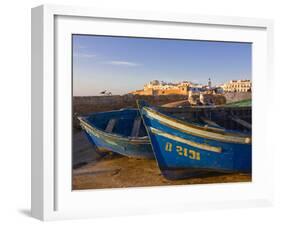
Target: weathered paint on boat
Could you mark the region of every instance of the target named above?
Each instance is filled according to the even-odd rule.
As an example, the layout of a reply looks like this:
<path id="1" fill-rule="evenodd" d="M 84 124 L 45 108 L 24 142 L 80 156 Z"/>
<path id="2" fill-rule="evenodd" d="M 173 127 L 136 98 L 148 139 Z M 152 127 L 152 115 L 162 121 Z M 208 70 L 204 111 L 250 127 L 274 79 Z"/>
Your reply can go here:
<path id="1" fill-rule="evenodd" d="M 154 158 L 151 145 L 144 127 L 142 123 L 139 127 L 138 136 L 134 137 L 131 136 L 132 131 L 135 119 L 140 116 L 137 109 L 125 109 L 123 110 L 113 111 L 97 113 L 92 114 L 86 117 L 78 117 L 81 126 L 85 131 L 90 141 L 94 143 L 99 149 L 111 151 L 116 153 L 130 157 L 139 158 Z M 116 123 L 111 127 L 113 127 L 111 132 L 106 132 L 106 129 L 111 119 L 116 119 Z"/>
<path id="2" fill-rule="evenodd" d="M 139 101 L 138 104 L 140 112 L 150 138 L 155 156 L 162 174 L 169 179 L 177 179 L 191 177 L 208 172 L 251 172 L 252 161 L 251 160 L 252 147 L 251 142 L 251 135 L 250 131 L 242 133 L 224 129 L 224 128 L 202 125 L 180 120 L 166 113 L 160 111 L 156 108 L 148 106 L 145 102 Z"/>

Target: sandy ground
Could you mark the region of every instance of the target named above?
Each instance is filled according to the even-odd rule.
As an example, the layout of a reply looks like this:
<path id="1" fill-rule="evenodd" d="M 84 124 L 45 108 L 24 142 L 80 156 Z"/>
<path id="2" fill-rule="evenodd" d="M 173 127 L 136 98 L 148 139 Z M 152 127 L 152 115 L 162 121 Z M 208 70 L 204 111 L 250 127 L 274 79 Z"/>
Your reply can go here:
<path id="1" fill-rule="evenodd" d="M 172 181 L 166 179 L 162 176 L 155 160 L 146 160 L 129 158 L 115 154 L 110 153 L 100 152 L 89 142 L 83 132 L 76 131 L 73 137 L 73 144 L 76 148 L 73 149 L 73 189 L 87 189 L 110 188 L 139 187 L 148 186 L 173 185 L 199 184 L 212 183 L 243 182 L 247 182 L 251 181 L 251 176 L 246 174 L 227 174 L 197 178 Z"/>

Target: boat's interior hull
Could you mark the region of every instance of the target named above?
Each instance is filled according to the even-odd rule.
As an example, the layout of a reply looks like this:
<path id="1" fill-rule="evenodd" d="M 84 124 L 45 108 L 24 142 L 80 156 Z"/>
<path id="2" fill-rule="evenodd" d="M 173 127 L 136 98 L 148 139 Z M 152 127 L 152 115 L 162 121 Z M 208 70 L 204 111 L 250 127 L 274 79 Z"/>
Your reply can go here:
<path id="1" fill-rule="evenodd" d="M 132 134 L 132 132 L 135 120 L 140 117 L 139 113 L 137 109 L 125 109 L 125 110 L 96 113 L 89 116 L 87 118 L 88 123 L 98 129 L 102 131 L 107 132 L 106 129 L 107 128 L 110 121 L 110 120 L 115 119 L 114 125 L 109 133 L 119 135 L 125 137 L 130 137 Z M 147 134 L 144 126 L 143 123 L 140 123 L 139 129 L 137 138 L 138 137 L 143 137 L 147 136 Z"/>
<path id="2" fill-rule="evenodd" d="M 250 133 L 251 131 L 251 126 L 246 125 L 251 125 L 252 121 L 252 112 L 251 107 L 227 107 L 219 106 L 217 107 L 202 107 L 170 108 L 164 108 L 160 107 L 154 108 L 157 110 L 174 118 L 191 123 L 198 125 L 204 126 L 208 125 L 209 126 L 213 126 L 222 128 L 226 130 L 230 130 L 239 132 Z"/>

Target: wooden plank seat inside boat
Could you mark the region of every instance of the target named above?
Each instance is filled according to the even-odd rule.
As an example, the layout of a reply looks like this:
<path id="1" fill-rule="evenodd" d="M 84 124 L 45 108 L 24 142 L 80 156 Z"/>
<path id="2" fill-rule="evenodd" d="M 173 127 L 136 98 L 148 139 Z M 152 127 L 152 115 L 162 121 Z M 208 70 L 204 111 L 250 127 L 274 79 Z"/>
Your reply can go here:
<path id="1" fill-rule="evenodd" d="M 200 119 L 208 125 L 215 127 L 222 127 L 219 125 L 215 122 L 204 117 L 200 117 Z"/>
<path id="2" fill-rule="evenodd" d="M 117 120 L 116 118 L 111 118 L 113 119 L 110 119 L 106 127 L 105 132 L 110 133 L 112 132 Z"/>
<path id="3" fill-rule="evenodd" d="M 133 128 L 132 127 L 131 137 L 138 137 L 139 134 L 142 121 L 141 122 L 141 117 L 136 117 L 134 121 Z"/>
<path id="4" fill-rule="evenodd" d="M 247 129 L 251 129 L 252 128 L 251 124 L 244 120 L 239 118 L 236 116 L 230 116 L 230 119 L 243 126 L 247 128 Z"/>

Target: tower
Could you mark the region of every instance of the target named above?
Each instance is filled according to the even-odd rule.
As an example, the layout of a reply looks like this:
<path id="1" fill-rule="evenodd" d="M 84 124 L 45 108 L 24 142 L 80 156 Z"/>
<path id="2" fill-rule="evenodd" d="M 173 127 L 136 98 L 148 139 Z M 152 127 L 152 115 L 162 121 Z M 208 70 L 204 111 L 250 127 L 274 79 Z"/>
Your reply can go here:
<path id="1" fill-rule="evenodd" d="M 208 82 L 208 87 L 211 88 L 211 79 L 209 77 Z"/>

